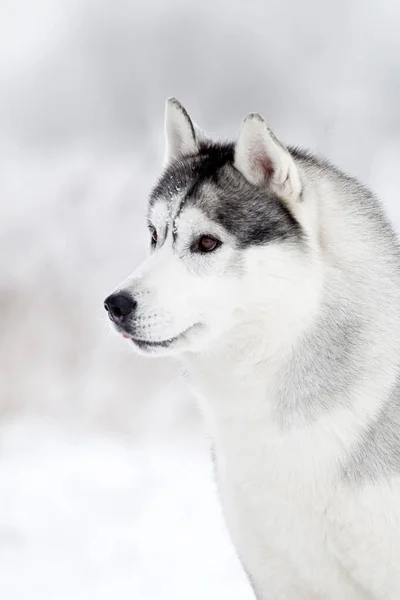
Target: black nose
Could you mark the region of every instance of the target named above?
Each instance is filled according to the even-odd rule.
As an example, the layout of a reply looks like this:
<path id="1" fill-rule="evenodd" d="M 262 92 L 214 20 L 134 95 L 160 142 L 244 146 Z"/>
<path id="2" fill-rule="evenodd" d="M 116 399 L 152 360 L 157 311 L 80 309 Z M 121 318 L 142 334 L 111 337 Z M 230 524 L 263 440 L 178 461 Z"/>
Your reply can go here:
<path id="1" fill-rule="evenodd" d="M 124 321 L 126 317 L 130 316 L 136 308 L 136 303 L 133 299 L 128 293 L 124 292 L 117 292 L 107 297 L 104 303 L 104 307 L 109 314 L 112 319 L 116 321 L 120 322 Z"/>

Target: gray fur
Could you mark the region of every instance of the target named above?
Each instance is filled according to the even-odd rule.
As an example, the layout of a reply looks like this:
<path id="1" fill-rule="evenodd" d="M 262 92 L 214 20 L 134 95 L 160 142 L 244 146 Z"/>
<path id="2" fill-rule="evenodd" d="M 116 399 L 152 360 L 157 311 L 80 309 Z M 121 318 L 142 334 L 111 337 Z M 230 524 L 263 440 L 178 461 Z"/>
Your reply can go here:
<path id="1" fill-rule="evenodd" d="M 362 374 L 363 360 L 364 328 L 355 308 L 342 301 L 336 302 L 329 296 L 329 287 L 325 292 L 325 302 L 319 319 L 314 325 L 308 336 L 302 339 L 293 352 L 292 356 L 279 375 L 281 383 L 275 402 L 275 418 L 284 429 L 294 426 L 306 426 L 324 412 L 333 410 L 339 406 L 345 406 L 349 401 L 349 391 L 355 379 Z"/>
<path id="2" fill-rule="evenodd" d="M 218 144 L 204 142 L 199 144 L 199 152 L 196 156 L 182 157 L 170 164 L 152 191 L 150 198 L 150 209 L 157 200 L 170 202 L 179 194 L 183 194 L 179 206 L 174 208 L 174 213 L 171 218 L 176 219 L 187 206 L 197 206 L 211 219 L 223 226 L 237 242 L 239 248 L 285 240 L 297 243 L 302 239 L 304 233 L 295 218 L 281 201 L 267 190 L 256 187 L 246 181 L 233 165 L 234 157 L 234 144 Z M 203 192 L 207 186 L 212 186 L 215 191 L 215 196 Z"/>
<path id="3" fill-rule="evenodd" d="M 391 393 L 375 421 L 364 431 L 358 444 L 344 469 L 344 476 L 346 481 L 352 484 L 368 480 L 375 481 L 384 478 L 388 479 L 394 475 L 400 475 L 400 378 L 394 386 Z"/>

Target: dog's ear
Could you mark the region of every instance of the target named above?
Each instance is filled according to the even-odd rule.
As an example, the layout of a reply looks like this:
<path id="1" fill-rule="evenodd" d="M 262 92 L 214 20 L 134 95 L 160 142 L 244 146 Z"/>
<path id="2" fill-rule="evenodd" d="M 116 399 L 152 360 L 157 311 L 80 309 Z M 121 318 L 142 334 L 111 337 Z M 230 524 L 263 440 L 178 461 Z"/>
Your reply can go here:
<path id="1" fill-rule="evenodd" d="M 166 142 L 165 163 L 183 156 L 197 153 L 198 147 L 198 142 L 203 136 L 201 131 L 192 121 L 184 107 L 174 98 L 169 98 L 166 103 L 165 118 L 165 136 Z"/>
<path id="2" fill-rule="evenodd" d="M 251 184 L 258 186 L 264 186 L 272 188 L 277 195 L 284 200 L 293 201 L 297 200 L 301 192 L 301 183 L 299 173 L 292 157 L 286 147 L 279 141 L 268 127 L 265 121 L 260 115 L 252 113 L 246 117 L 242 124 L 235 147 L 234 165 Z"/>

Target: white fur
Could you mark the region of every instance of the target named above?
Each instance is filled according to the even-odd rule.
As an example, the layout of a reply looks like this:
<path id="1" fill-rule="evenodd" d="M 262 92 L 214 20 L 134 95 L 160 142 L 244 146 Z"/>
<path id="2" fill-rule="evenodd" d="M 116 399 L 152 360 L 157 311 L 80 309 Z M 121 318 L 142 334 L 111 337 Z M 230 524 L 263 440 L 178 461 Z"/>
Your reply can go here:
<path id="1" fill-rule="evenodd" d="M 192 372 L 193 383 L 211 433 L 217 459 L 217 476 L 222 504 L 232 538 L 261 600 L 332 600 L 397 599 L 400 592 L 400 575 L 399 571 L 400 539 L 398 534 L 400 523 L 400 481 L 393 481 L 391 489 L 384 486 L 369 486 L 369 495 L 363 490 L 350 490 L 337 484 L 337 468 L 361 428 L 378 412 L 375 392 L 367 382 L 364 390 L 357 390 L 361 399 L 350 409 L 338 409 L 308 427 L 297 427 L 285 432 L 274 421 L 267 398 L 272 399 L 277 382 L 274 374 L 279 368 L 271 361 L 267 369 L 256 369 L 252 360 L 236 374 L 238 355 L 226 361 L 220 360 L 213 354 Z M 226 373 L 235 374 L 226 378 Z"/>
<path id="2" fill-rule="evenodd" d="M 166 103 L 164 129 L 166 142 L 164 163 L 167 164 L 171 161 L 178 159 L 186 155 L 195 154 L 198 148 L 198 141 L 206 139 L 204 132 L 189 118 L 185 110 L 179 102 L 174 98 L 169 98 Z"/>
<path id="3" fill-rule="evenodd" d="M 308 226 L 308 252 L 276 244 L 238 251 L 227 233 L 196 208 L 187 208 L 175 225 L 179 234 L 174 248 L 172 244 L 172 230 L 165 227 L 174 218 L 174 202 L 156 202 L 150 216 L 162 242 L 152 255 L 121 287 L 133 292 L 139 304 L 138 322 L 143 324 L 143 335 L 155 341 L 173 337 L 193 326 L 197 326 L 170 349 L 156 349 L 153 353 L 176 353 L 182 358 L 208 424 L 216 455 L 216 473 L 224 513 L 234 542 L 260 600 L 398 600 L 400 596 L 400 477 L 395 473 L 388 481 L 383 477 L 374 482 L 344 482 L 340 472 L 361 434 L 374 421 L 397 375 L 400 340 L 399 278 L 397 262 L 376 249 L 375 223 L 361 219 L 348 200 L 351 190 L 333 172 L 294 160 L 257 115 L 245 120 L 236 146 L 235 165 L 252 184 L 274 186 Z M 282 370 L 296 347 L 317 322 L 326 298 L 356 307 L 365 329 L 365 344 L 359 346 L 360 360 L 369 377 L 356 377 L 345 401 L 329 396 L 318 414 L 308 419 L 295 411 L 285 424 L 277 416 L 277 402 L 284 385 L 295 400 L 300 391 L 282 379 Z M 180 153 L 194 152 L 196 141 L 184 114 L 173 103 L 168 109 L 167 138 L 169 161 Z M 218 253 L 205 257 L 193 256 L 187 250 L 190 238 L 206 231 L 224 241 Z M 272 163 L 267 177 L 258 158 L 262 155 Z M 303 186 L 304 202 L 296 206 Z M 323 378 L 325 373 L 316 373 L 315 378 Z"/>
<path id="4" fill-rule="evenodd" d="M 165 124 L 166 150 L 165 162 L 166 163 L 182 155 L 195 153 L 197 149 L 196 141 L 191 124 L 182 108 L 175 99 L 172 98 L 167 101 L 166 107 Z"/>

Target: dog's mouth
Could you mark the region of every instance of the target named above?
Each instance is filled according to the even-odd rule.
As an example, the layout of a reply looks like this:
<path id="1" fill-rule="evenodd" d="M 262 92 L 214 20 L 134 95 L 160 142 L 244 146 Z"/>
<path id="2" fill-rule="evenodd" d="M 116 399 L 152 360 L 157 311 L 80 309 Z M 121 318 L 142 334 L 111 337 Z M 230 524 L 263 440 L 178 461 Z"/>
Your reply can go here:
<path id="1" fill-rule="evenodd" d="M 186 337 L 188 333 L 202 326 L 198 323 L 192 326 L 191 326 L 183 331 L 179 334 L 175 336 L 162 340 L 158 341 L 148 340 L 131 335 L 125 332 L 122 334 L 124 338 L 129 339 L 140 349 L 163 348 L 167 348 L 169 347 L 178 341 L 182 340 Z"/>

